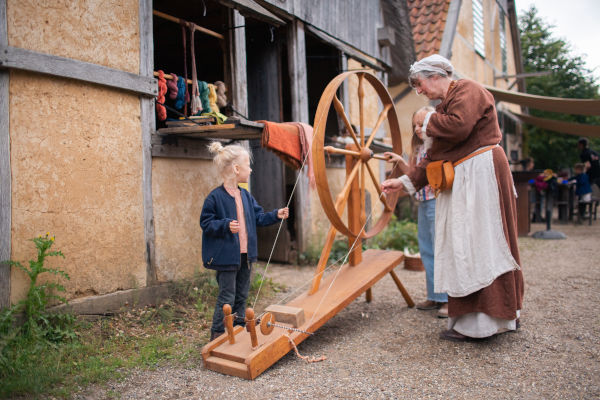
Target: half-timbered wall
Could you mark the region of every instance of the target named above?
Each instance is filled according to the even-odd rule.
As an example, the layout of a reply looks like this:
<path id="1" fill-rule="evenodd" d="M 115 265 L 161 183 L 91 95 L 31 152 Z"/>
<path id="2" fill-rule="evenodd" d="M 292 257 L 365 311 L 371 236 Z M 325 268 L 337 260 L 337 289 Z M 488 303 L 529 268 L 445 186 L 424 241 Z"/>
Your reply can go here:
<path id="1" fill-rule="evenodd" d="M 11 71 L 9 88 L 10 130 L 10 163 L 12 178 L 12 216 L 11 259 L 28 260 L 36 254 L 29 238 L 48 232 L 56 237 L 56 247 L 64 252 L 66 259 L 52 259 L 49 265 L 61 267 L 72 277 L 65 284 L 70 298 L 88 294 L 107 293 L 120 289 L 146 285 L 146 274 L 142 180 L 142 138 L 140 124 L 140 101 L 138 95 L 115 89 L 35 73 Z M 138 74 L 139 70 L 140 41 L 138 20 L 139 4 L 137 0 L 116 1 L 101 5 L 94 1 L 67 2 L 7 0 L 8 46 L 46 53 Z M 11 279 L 11 301 L 16 301 L 24 294 L 27 281 L 21 272 L 13 269 Z"/>

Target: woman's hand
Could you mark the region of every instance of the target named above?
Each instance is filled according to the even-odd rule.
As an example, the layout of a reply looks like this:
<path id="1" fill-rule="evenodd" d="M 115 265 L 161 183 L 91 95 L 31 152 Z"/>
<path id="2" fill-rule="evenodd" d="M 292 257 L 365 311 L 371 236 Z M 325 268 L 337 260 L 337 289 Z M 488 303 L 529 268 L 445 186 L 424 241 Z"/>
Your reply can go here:
<path id="1" fill-rule="evenodd" d="M 391 179 L 388 179 L 383 182 L 381 186 L 383 192 L 387 194 L 390 193 L 396 192 L 402 190 L 404 190 L 404 186 L 399 178 L 395 178 Z"/>
<path id="2" fill-rule="evenodd" d="M 229 225 L 230 229 L 232 233 L 238 233 L 240 229 L 239 224 L 240 223 L 236 220 L 232 220 Z"/>
<path id="3" fill-rule="evenodd" d="M 286 207 L 278 210 L 277 215 L 278 218 L 281 219 L 287 219 L 289 215 L 289 209 L 290 208 Z"/>

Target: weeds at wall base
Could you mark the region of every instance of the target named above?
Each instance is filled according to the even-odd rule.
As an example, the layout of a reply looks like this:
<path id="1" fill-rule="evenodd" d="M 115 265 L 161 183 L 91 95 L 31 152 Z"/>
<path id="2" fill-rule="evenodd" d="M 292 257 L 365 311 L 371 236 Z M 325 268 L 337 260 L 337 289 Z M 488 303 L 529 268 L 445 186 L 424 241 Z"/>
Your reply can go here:
<path id="1" fill-rule="evenodd" d="M 0 398 L 20 396 L 44 398 L 51 396 L 59 398 L 69 398 L 75 393 L 85 391 L 89 385 L 122 379 L 133 369 L 152 369 L 166 364 L 197 368 L 202 364 L 201 349 L 208 342 L 211 319 L 218 288 L 213 272 L 197 273 L 189 280 L 173 282 L 170 288 L 170 298 L 158 306 L 124 310 L 115 316 L 86 320 L 79 318 L 74 328 L 76 339 L 60 343 L 45 342 L 36 344 L 27 342 L 14 341 L 7 354 L 13 367 L 12 372 L 0 371 Z M 264 301 L 282 288 L 265 277 L 260 296 Z M 261 278 L 259 266 L 255 270 L 248 299 L 253 301 Z"/>

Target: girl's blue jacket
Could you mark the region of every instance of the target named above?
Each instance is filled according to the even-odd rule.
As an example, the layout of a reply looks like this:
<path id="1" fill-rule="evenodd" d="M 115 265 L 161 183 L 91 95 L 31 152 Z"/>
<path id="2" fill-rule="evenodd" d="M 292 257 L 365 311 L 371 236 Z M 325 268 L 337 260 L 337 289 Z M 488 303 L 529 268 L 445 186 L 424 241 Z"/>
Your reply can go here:
<path id="1" fill-rule="evenodd" d="M 229 226 L 230 221 L 237 220 L 235 200 L 222 185 L 212 190 L 205 200 L 200 218 L 200 225 L 202 229 L 202 259 L 205 268 L 223 271 L 238 270 L 241 261 L 239 235 L 232 233 Z M 270 212 L 264 212 L 262 208 L 247 190 L 240 188 L 244 210 L 247 234 L 247 250 L 248 262 L 255 262 L 257 258 L 257 236 L 256 227 L 271 225 L 278 221 L 277 209 Z"/>

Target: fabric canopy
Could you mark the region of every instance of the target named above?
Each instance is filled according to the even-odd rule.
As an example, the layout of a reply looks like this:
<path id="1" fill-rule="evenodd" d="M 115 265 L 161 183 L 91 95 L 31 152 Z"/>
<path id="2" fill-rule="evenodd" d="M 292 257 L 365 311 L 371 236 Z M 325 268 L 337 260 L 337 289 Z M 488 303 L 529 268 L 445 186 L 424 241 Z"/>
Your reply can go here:
<path id="1" fill-rule="evenodd" d="M 595 137 L 600 137 L 600 126 L 583 124 L 535 117 L 518 113 L 510 112 L 519 118 L 522 122 L 540 127 L 540 128 L 554 131 L 562 133 L 580 136 Z"/>
<path id="2" fill-rule="evenodd" d="M 541 96 L 503 90 L 490 86 L 484 87 L 493 94 L 496 100 L 503 101 L 537 109 L 547 111 L 562 113 L 595 116 L 600 116 L 600 100 L 592 99 L 578 99 L 562 98 Z"/>

